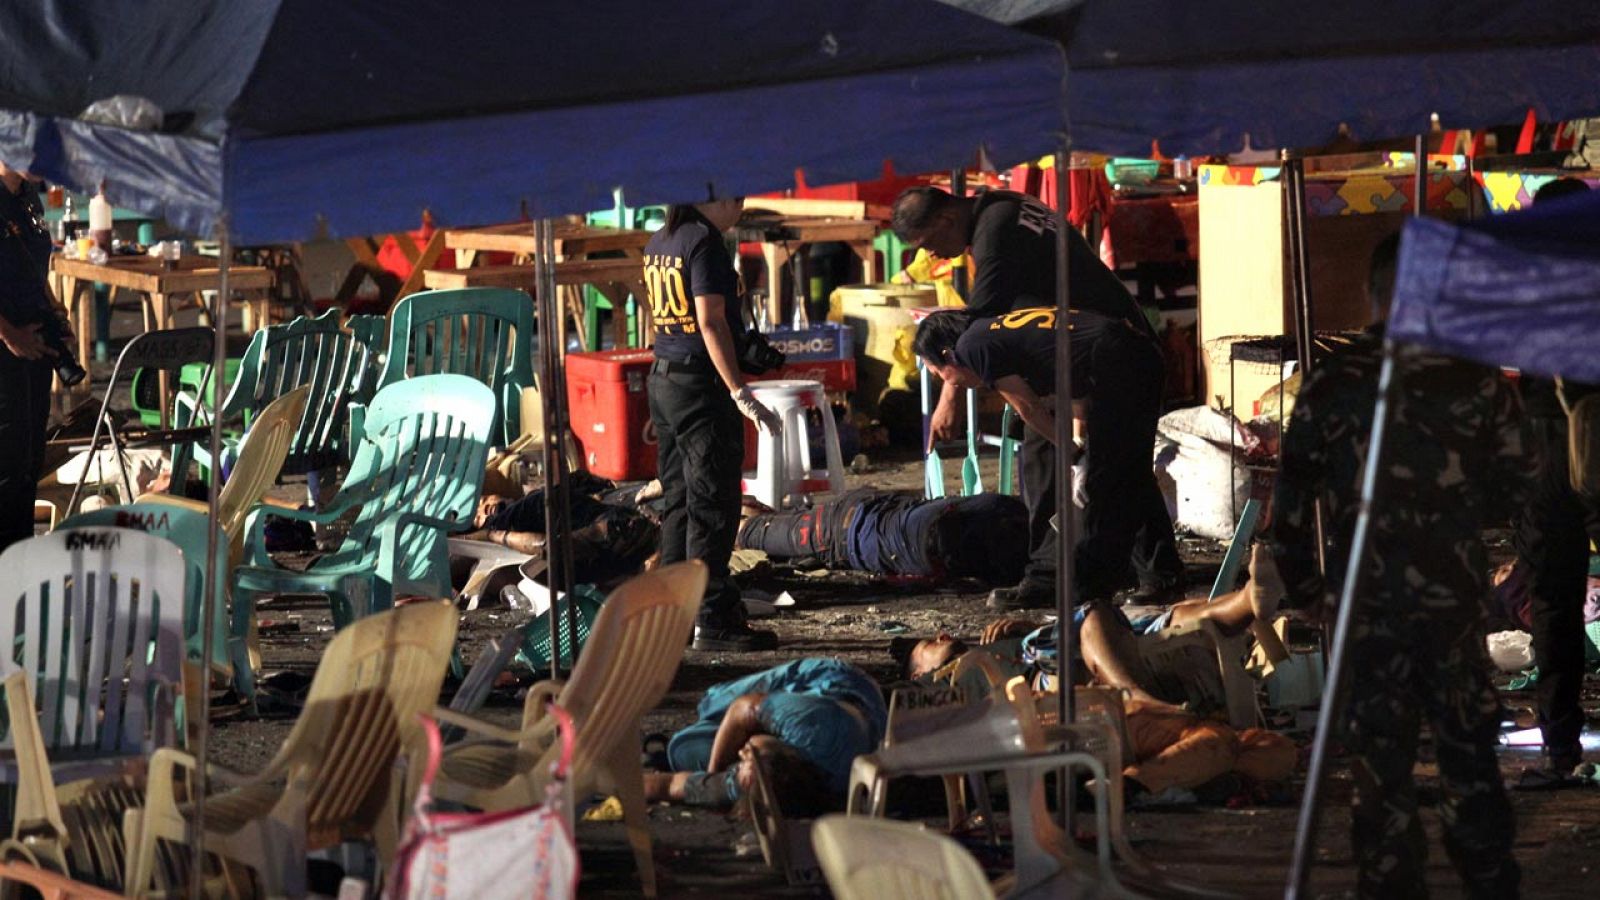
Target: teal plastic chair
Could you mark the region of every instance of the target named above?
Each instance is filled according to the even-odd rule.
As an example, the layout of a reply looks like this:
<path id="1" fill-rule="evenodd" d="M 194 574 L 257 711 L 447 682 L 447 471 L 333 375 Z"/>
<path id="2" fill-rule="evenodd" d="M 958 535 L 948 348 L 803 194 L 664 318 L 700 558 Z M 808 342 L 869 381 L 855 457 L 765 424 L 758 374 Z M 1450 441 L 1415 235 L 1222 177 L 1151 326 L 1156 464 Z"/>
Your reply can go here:
<path id="1" fill-rule="evenodd" d="M 391 313 L 387 356 L 378 384 L 380 390 L 412 377 L 437 374 L 466 375 L 491 388 L 496 400 L 492 429 L 492 443 L 504 446 L 520 436 L 520 391 L 535 384 L 532 366 L 532 349 L 535 345 L 535 313 L 531 298 L 523 291 L 499 288 L 469 288 L 418 292 L 401 299 Z"/>
<path id="2" fill-rule="evenodd" d="M 315 318 L 299 317 L 287 323 L 256 331 L 221 408 L 224 423 L 248 423 L 256 413 L 279 397 L 303 385 L 311 388 L 308 401 L 281 473 L 303 474 L 347 462 L 350 442 L 346 435 L 351 404 L 370 400 L 376 383 L 371 346 L 342 326 L 336 309 Z M 212 468 L 207 447 L 195 446 L 192 451 L 195 459 L 208 471 Z M 238 433 L 231 436 L 223 457 L 230 459 L 237 453 Z M 194 408 L 194 395 L 179 395 L 180 407 Z M 203 383 L 202 398 L 211 388 Z M 209 406 L 202 399 L 200 409 Z"/>
<path id="3" fill-rule="evenodd" d="M 184 508 L 156 503 L 139 502 L 76 514 L 60 524 L 59 528 L 123 528 L 140 531 L 163 538 L 177 546 L 183 554 L 185 578 L 183 621 L 183 632 L 188 659 L 196 661 L 202 658 L 203 638 L 200 623 L 205 589 L 209 583 L 228 584 L 228 541 L 220 527 L 212 527 L 217 536 L 219 555 L 210 582 L 205 575 L 208 523 L 207 515 Z M 244 697 L 254 696 L 254 678 L 247 655 L 248 619 L 236 615 L 230 616 L 227 602 L 214 609 L 211 665 L 213 669 L 231 674 L 235 685 Z"/>
<path id="4" fill-rule="evenodd" d="M 471 527 L 481 487 L 496 405 L 492 390 L 466 375 L 423 375 L 381 388 L 370 406 L 349 473 L 335 498 L 322 510 L 295 510 L 259 505 L 251 512 L 246 528 L 244 564 L 235 572 L 234 602 L 242 614 L 253 616 L 257 595 L 310 594 L 328 596 L 336 629 L 375 611 L 391 608 L 396 593 L 451 597 L 446 534 Z M 358 509 L 342 546 L 301 572 L 278 566 L 265 549 L 265 525 L 269 516 L 326 525 Z"/>
<path id="5" fill-rule="evenodd" d="M 637 319 L 638 299 L 629 293 L 623 312 L 616 312 L 611 299 L 590 284 L 583 288 L 584 307 L 583 311 L 585 347 L 597 350 L 602 346 L 601 311 L 609 311 L 626 316 L 626 332 L 629 338 L 628 348 L 637 346 Z M 635 229 L 655 232 L 665 225 L 668 209 L 664 206 L 627 207 L 622 201 L 619 190 L 613 209 L 593 212 L 587 215 L 586 222 L 590 225 Z"/>

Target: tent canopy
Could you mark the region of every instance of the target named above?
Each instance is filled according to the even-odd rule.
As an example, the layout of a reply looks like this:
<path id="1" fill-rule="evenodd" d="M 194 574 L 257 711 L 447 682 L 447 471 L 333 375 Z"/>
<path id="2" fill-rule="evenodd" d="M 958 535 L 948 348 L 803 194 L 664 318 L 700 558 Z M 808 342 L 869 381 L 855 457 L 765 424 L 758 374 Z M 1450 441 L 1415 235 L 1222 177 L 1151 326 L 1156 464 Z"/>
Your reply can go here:
<path id="1" fill-rule="evenodd" d="M 1600 83 L 1589 74 L 1600 70 L 1600 5 L 1533 0 L 1325 0 L 1318 2 L 1239 0 L 945 0 L 955 5 L 1054 39 L 1066 46 L 1072 78 L 1069 105 L 1074 146 L 1093 151 L 1144 155 L 1156 139 L 1166 155 L 1230 152 L 1242 148 L 1246 134 L 1255 149 L 1316 147 L 1331 142 L 1344 122 L 1358 140 L 1389 139 L 1427 131 L 1433 112 L 1447 129 L 1519 123 L 1531 106 L 1542 122 L 1600 114 Z"/>
<path id="2" fill-rule="evenodd" d="M 225 210 L 238 243 L 302 239 L 319 230 L 352 235 L 414 225 L 425 204 L 443 221 L 464 224 L 609 207 L 618 187 L 633 201 L 693 201 L 783 187 L 799 169 L 814 183 L 878 177 L 888 159 L 904 171 L 939 170 L 972 158 L 980 146 L 1001 163 L 1049 152 L 1064 131 L 1062 54 L 1059 47 L 928 0 L 810 0 L 801 7 L 736 0 L 595 0 L 579 4 L 466 4 L 434 0 L 107 0 L 88 5 L 62 1 L 0 7 L 0 107 L 0 159 L 80 188 L 106 180 L 112 202 L 163 216 L 191 232 L 210 233 Z M 115 95 L 143 96 L 166 114 L 160 131 L 138 131 L 81 120 L 85 106 Z"/>
<path id="3" fill-rule="evenodd" d="M 1600 355 L 1594 343 L 1600 328 L 1600 191 L 1548 201 L 1532 208 L 1458 226 L 1431 219 L 1410 219 L 1403 233 L 1396 294 L 1388 331 L 1391 337 L 1490 365 L 1513 367 L 1529 373 L 1600 383 Z"/>

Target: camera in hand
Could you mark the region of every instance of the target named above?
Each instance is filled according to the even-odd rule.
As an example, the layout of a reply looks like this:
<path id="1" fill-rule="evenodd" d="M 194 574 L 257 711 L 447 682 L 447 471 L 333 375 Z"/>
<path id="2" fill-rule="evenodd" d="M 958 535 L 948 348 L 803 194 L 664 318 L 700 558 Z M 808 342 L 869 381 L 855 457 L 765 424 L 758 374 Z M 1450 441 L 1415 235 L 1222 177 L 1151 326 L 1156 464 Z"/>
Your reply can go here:
<path id="1" fill-rule="evenodd" d="M 786 361 L 786 355 L 772 346 L 760 331 L 751 330 L 746 333 L 744 344 L 739 355 L 739 368 L 746 374 L 759 375 L 781 367 Z"/>
<path id="2" fill-rule="evenodd" d="M 55 374 L 63 386 L 70 387 L 75 386 L 84 380 L 88 374 L 75 358 L 70 342 L 66 339 L 67 333 L 60 320 L 53 314 L 43 320 L 39 333 L 45 344 L 56 355 L 52 358 Z"/>

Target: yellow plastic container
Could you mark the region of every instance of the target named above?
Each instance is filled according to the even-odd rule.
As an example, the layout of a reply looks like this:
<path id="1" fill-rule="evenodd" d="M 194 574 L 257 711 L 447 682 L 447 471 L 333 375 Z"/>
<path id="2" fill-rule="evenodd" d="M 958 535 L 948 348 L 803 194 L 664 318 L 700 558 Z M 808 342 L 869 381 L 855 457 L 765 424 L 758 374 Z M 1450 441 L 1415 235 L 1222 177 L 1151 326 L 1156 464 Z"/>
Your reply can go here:
<path id="1" fill-rule="evenodd" d="M 937 306 L 937 294 L 933 286 L 884 283 L 840 286 L 830 297 L 828 320 L 845 324 L 852 328 L 857 362 L 857 406 L 874 409 L 886 390 L 911 390 L 915 388 L 916 366 L 911 347 L 915 328 L 910 309 Z"/>

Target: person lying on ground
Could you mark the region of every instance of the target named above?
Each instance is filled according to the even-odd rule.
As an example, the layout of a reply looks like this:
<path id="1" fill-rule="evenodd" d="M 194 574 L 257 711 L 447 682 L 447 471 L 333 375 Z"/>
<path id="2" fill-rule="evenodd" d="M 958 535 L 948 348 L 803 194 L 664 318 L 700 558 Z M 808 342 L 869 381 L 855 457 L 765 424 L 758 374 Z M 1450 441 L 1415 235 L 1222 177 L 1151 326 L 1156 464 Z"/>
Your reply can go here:
<path id="1" fill-rule="evenodd" d="M 991 492 L 968 497 L 927 500 L 912 492 L 858 489 L 820 500 L 808 511 L 758 513 L 748 517 L 739 530 L 736 547 L 763 551 L 774 559 L 817 558 L 825 568 L 934 579 L 970 577 L 997 584 L 1012 584 L 1019 578 L 1028 558 L 1028 516 L 1026 506 L 1016 498 Z"/>
<path id="2" fill-rule="evenodd" d="M 1298 748 L 1288 737 L 1260 728 L 1234 729 L 1227 724 L 1157 701 L 1125 699 L 1124 706 L 1127 739 L 1134 762 L 1124 768 L 1124 797 L 1159 796 L 1173 790 L 1194 791 L 1232 773 L 1260 783 L 1282 783 L 1292 775 L 1298 760 Z M 1039 708 L 1054 708 L 1055 694 L 1046 692 L 1037 698 Z"/>
<path id="3" fill-rule="evenodd" d="M 1261 544 L 1252 549 L 1249 583 L 1210 602 L 1202 597 L 1177 603 L 1162 613 L 1132 622 L 1119 610 L 1099 601 L 1081 604 L 1074 613 L 1077 655 L 1073 684 L 1093 683 L 1124 690 L 1134 699 L 1155 703 L 1163 702 L 1148 689 L 1153 681 L 1137 645 L 1138 637 L 1208 619 L 1224 635 L 1242 634 L 1257 622 L 1271 620 L 1284 593 L 1272 556 Z M 933 675 L 950 666 L 969 649 L 987 649 L 1010 674 L 1035 675 L 1042 658 L 1054 660 L 1055 625 L 1002 617 L 986 627 L 974 648 L 944 632 L 928 639 L 900 645 L 906 677 L 915 679 Z"/>
<path id="4" fill-rule="evenodd" d="M 634 508 L 600 501 L 585 493 L 574 492 L 570 503 L 574 578 L 579 583 L 607 584 L 642 571 L 659 544 L 660 528 Z M 543 559 L 545 552 L 545 493 L 537 489 L 514 501 L 497 495 L 486 495 L 480 499 L 473 530 L 460 536 L 465 539 L 490 542 Z"/>
<path id="5" fill-rule="evenodd" d="M 874 751 L 883 738 L 888 713 L 878 684 L 860 668 L 832 658 L 807 658 L 790 662 L 709 688 L 697 707 L 699 720 L 672 736 L 666 754 L 672 772 L 645 773 L 646 798 L 652 802 L 671 802 L 729 810 L 751 791 L 757 765 L 763 765 L 785 815 L 813 816 L 843 802 L 854 757 Z"/>

